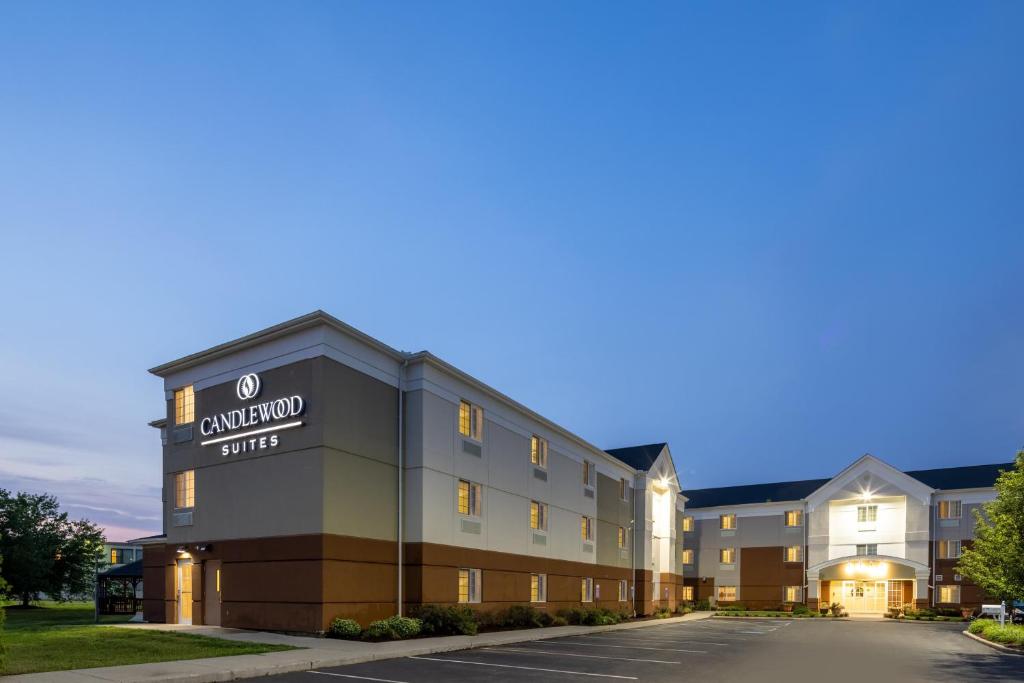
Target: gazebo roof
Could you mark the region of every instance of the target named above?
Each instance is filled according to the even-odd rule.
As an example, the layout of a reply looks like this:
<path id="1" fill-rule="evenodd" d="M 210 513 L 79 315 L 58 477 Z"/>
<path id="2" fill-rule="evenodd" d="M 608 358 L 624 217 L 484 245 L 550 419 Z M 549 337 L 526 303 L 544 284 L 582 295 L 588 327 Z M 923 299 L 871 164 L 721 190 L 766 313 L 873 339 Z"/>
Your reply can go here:
<path id="1" fill-rule="evenodd" d="M 129 563 L 113 566 L 99 573 L 100 577 L 119 578 L 142 578 L 143 574 L 143 561 L 140 559 Z"/>

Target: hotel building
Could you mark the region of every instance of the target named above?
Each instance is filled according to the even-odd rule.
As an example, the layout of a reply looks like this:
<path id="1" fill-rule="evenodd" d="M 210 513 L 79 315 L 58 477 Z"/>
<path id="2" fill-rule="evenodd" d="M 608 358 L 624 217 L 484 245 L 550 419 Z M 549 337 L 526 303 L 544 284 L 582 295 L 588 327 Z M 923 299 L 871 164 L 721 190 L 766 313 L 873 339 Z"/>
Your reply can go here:
<path id="1" fill-rule="evenodd" d="M 671 455 L 666 443 L 604 451 L 428 352 L 400 352 L 319 311 L 151 369 L 164 381 L 167 414 L 150 424 L 160 429 L 163 443 L 164 535 L 146 540 L 144 615 L 150 621 L 311 632 L 323 631 L 334 617 L 354 618 L 364 624 L 420 604 L 470 604 L 483 610 L 528 603 L 551 611 L 586 604 L 645 614 L 659 606 L 674 607 L 683 592 L 677 529 L 685 511 Z"/>
<path id="2" fill-rule="evenodd" d="M 978 607 L 984 598 L 979 589 L 954 571 L 962 549 L 970 545 L 974 531 L 974 509 L 996 497 L 993 486 L 1000 470 L 1014 468 L 1011 463 L 902 472 L 867 454 L 832 478 L 684 491 L 687 510 L 682 523 L 684 584 L 698 597 L 720 604 L 738 602 L 754 609 L 803 602 L 813 607 L 839 603 L 851 613 L 883 613 L 890 607 Z"/>

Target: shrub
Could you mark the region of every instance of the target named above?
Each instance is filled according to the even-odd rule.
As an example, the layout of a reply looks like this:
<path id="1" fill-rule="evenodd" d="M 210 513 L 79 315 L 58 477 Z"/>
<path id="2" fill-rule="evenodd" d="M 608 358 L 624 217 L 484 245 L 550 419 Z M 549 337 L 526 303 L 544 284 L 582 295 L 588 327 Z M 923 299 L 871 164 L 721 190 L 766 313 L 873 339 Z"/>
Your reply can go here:
<path id="1" fill-rule="evenodd" d="M 558 616 L 564 619 L 567 624 L 592 626 L 599 625 L 609 625 L 616 624 L 623 620 L 624 615 L 605 608 L 593 608 L 587 609 L 573 608 L 558 611 Z"/>
<path id="2" fill-rule="evenodd" d="M 666 607 L 661 606 L 655 612 L 653 616 L 660 619 L 667 618 L 671 615 L 671 611 Z"/>
<path id="3" fill-rule="evenodd" d="M 547 613 L 528 605 L 515 605 L 506 609 L 491 613 L 478 614 L 478 623 L 481 629 L 490 630 L 501 630 L 534 628 L 550 626 L 553 620 L 552 616 Z"/>
<path id="4" fill-rule="evenodd" d="M 551 626 L 564 626 L 568 625 L 568 621 L 564 617 L 560 616 L 555 616 L 552 620 Z"/>
<path id="5" fill-rule="evenodd" d="M 356 639 L 361 635 L 362 629 L 358 622 L 348 619 L 335 618 L 330 624 L 326 634 L 329 638 L 350 639 Z"/>
<path id="6" fill-rule="evenodd" d="M 372 622 L 367 629 L 363 636 L 366 640 L 401 640 L 419 635 L 422 629 L 422 625 L 419 619 L 399 616 L 393 616 L 388 618 Z"/>
<path id="7" fill-rule="evenodd" d="M 431 605 L 423 605 L 414 610 L 412 615 L 421 621 L 421 632 L 425 635 L 437 636 L 446 635 L 475 635 L 478 630 L 478 619 L 474 611 L 467 607 Z"/>
<path id="8" fill-rule="evenodd" d="M 737 602 L 722 605 L 719 605 L 719 610 L 734 610 L 741 611 L 746 610 L 745 604 Z"/>
<path id="9" fill-rule="evenodd" d="M 838 603 L 833 603 L 829 606 L 828 610 L 832 617 L 844 617 L 848 615 L 842 605 Z"/>
<path id="10" fill-rule="evenodd" d="M 709 600 L 706 598 L 696 601 L 694 609 L 698 611 L 707 611 L 711 609 Z"/>
<path id="11" fill-rule="evenodd" d="M 802 616 L 811 614 L 811 610 L 803 603 L 796 603 L 793 605 L 792 614 L 795 616 L 800 615 Z"/>
<path id="12" fill-rule="evenodd" d="M 675 613 L 679 615 L 684 615 L 689 613 L 693 611 L 692 605 L 687 603 L 681 603 L 676 606 Z"/>

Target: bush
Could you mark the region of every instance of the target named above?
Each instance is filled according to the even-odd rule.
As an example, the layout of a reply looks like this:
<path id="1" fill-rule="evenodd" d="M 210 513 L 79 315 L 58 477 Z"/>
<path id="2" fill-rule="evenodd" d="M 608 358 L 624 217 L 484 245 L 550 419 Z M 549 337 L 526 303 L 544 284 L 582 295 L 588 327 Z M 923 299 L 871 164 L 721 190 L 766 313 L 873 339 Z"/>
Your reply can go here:
<path id="1" fill-rule="evenodd" d="M 350 639 L 358 639 L 362 632 L 362 629 L 358 622 L 348 619 L 335 618 L 330 624 L 326 634 L 329 638 Z"/>
<path id="2" fill-rule="evenodd" d="M 560 616 L 555 616 L 552 620 L 551 626 L 564 626 L 568 625 L 568 621 L 564 617 Z"/>
<path id="3" fill-rule="evenodd" d="M 599 625 L 609 625 L 616 624 L 628 617 L 628 615 L 618 613 L 606 608 L 572 608 L 558 611 L 558 616 L 564 619 L 567 624 L 592 626 Z"/>
<path id="4" fill-rule="evenodd" d="M 655 612 L 653 616 L 660 619 L 667 618 L 671 615 L 671 611 L 666 607 L 659 607 Z"/>
<path id="5" fill-rule="evenodd" d="M 693 611 L 692 605 L 688 603 L 679 603 L 676 608 L 675 613 L 679 615 L 684 615 L 689 613 Z"/>
<path id="6" fill-rule="evenodd" d="M 842 605 L 838 603 L 833 603 L 829 606 L 828 611 L 832 617 L 844 617 L 848 615 Z"/>
<path id="7" fill-rule="evenodd" d="M 1008 623 L 1006 626 L 1000 627 L 997 621 L 988 619 L 973 621 L 969 627 L 969 632 L 994 642 L 1007 645 L 1024 646 L 1024 626 L 1013 625 Z"/>
<path id="8" fill-rule="evenodd" d="M 694 609 L 697 611 L 707 611 L 711 609 L 710 603 L 708 599 L 704 598 L 696 602 Z"/>
<path id="9" fill-rule="evenodd" d="M 793 603 L 792 614 L 795 616 L 802 616 L 811 614 L 811 610 L 803 603 Z"/>
<path id="10" fill-rule="evenodd" d="M 422 634 L 431 636 L 454 635 L 475 635 L 478 630 L 478 617 L 472 609 L 465 607 L 430 605 L 424 605 L 413 610 L 413 616 L 420 620 Z"/>
<path id="11" fill-rule="evenodd" d="M 722 611 L 731 610 L 741 611 L 745 611 L 747 609 L 743 603 L 735 602 L 723 605 L 719 605 L 718 609 Z"/>
<path id="12" fill-rule="evenodd" d="M 371 623 L 363 635 L 365 640 L 401 640 L 419 635 L 422 629 L 422 624 L 419 619 L 399 616 L 393 616 L 386 619 L 375 621 Z"/>

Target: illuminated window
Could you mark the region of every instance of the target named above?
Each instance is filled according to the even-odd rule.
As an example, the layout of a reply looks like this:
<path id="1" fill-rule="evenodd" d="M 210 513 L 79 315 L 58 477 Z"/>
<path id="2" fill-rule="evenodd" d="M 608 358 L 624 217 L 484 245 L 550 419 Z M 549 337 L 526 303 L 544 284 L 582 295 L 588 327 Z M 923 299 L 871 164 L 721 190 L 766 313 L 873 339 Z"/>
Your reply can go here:
<path id="1" fill-rule="evenodd" d="M 179 509 L 194 508 L 194 470 L 187 470 L 175 474 L 175 507 Z"/>
<path id="2" fill-rule="evenodd" d="M 584 541 L 593 541 L 594 537 L 593 518 L 582 516 L 581 519 L 581 539 Z"/>
<path id="3" fill-rule="evenodd" d="M 801 601 L 802 586 L 784 586 L 784 602 L 789 602 L 793 603 Z"/>
<path id="4" fill-rule="evenodd" d="M 596 470 L 594 464 L 585 460 L 583 463 L 582 475 L 583 479 L 583 485 L 586 487 L 594 487 L 594 482 L 596 474 Z"/>
<path id="5" fill-rule="evenodd" d="M 530 602 L 546 602 L 546 574 L 531 574 L 531 591 Z"/>
<path id="6" fill-rule="evenodd" d="M 720 529 L 725 530 L 734 530 L 738 527 L 735 513 L 731 513 L 720 515 Z"/>
<path id="7" fill-rule="evenodd" d="M 802 546 L 798 545 L 794 545 L 785 547 L 785 562 L 802 562 Z"/>
<path id="8" fill-rule="evenodd" d="M 481 569 L 458 569 L 458 603 L 476 603 L 480 602 L 480 583 Z"/>
<path id="9" fill-rule="evenodd" d="M 119 552 L 117 548 L 112 548 L 110 552 L 110 564 L 118 564 L 119 560 Z"/>
<path id="10" fill-rule="evenodd" d="M 216 592 L 221 593 L 221 571 L 218 567 L 215 572 Z"/>
<path id="11" fill-rule="evenodd" d="M 623 579 L 618 581 L 618 601 L 623 602 L 628 601 L 628 584 L 627 580 Z"/>
<path id="12" fill-rule="evenodd" d="M 729 586 L 723 585 L 717 587 L 717 601 L 735 601 L 737 598 L 737 586 Z"/>
<path id="13" fill-rule="evenodd" d="M 480 517 L 480 499 L 481 485 L 464 480 L 458 480 L 458 512 L 463 515 Z"/>
<path id="14" fill-rule="evenodd" d="M 683 532 L 692 532 L 694 529 L 694 518 L 691 516 L 684 516 L 682 522 L 682 528 Z"/>
<path id="15" fill-rule="evenodd" d="M 693 549 L 687 548 L 682 550 L 682 563 L 685 565 L 692 565 L 694 562 L 694 553 Z"/>
<path id="16" fill-rule="evenodd" d="M 937 557 L 940 559 L 958 559 L 961 555 L 961 540 L 940 540 L 938 543 L 938 552 Z"/>
<path id="17" fill-rule="evenodd" d="M 720 548 L 720 564 L 735 564 L 735 548 Z"/>
<path id="18" fill-rule="evenodd" d="M 625 478 L 620 478 L 619 489 L 620 500 L 626 501 L 628 498 L 629 487 L 628 482 Z"/>
<path id="19" fill-rule="evenodd" d="M 680 599 L 684 601 L 693 601 L 694 590 L 692 586 L 681 586 Z"/>
<path id="20" fill-rule="evenodd" d="M 535 435 L 531 439 L 531 463 L 541 468 L 547 468 L 548 444 L 547 440 Z"/>
<path id="21" fill-rule="evenodd" d="M 785 511 L 785 526 L 790 527 L 798 527 L 802 525 L 802 511 L 798 510 Z"/>
<path id="22" fill-rule="evenodd" d="M 194 422 L 194 392 L 192 384 L 174 391 L 175 417 L 175 424 L 180 425 Z"/>
<path id="23" fill-rule="evenodd" d="M 942 585 L 937 588 L 939 588 L 938 603 L 960 603 L 960 585 Z"/>
<path id="24" fill-rule="evenodd" d="M 547 530 L 547 505 L 536 501 L 531 501 L 530 506 L 530 525 L 531 529 L 540 530 Z"/>
<path id="25" fill-rule="evenodd" d="M 466 401 L 460 401 L 459 416 L 459 430 L 461 435 L 466 436 L 478 441 L 483 441 L 483 409 Z"/>
<path id="26" fill-rule="evenodd" d="M 857 544 L 856 547 L 856 554 L 864 556 L 869 555 L 877 555 L 877 544 Z"/>
<path id="27" fill-rule="evenodd" d="M 874 529 L 874 525 L 877 520 L 878 505 L 862 505 L 857 507 L 857 522 L 864 529 L 867 525 Z"/>
<path id="28" fill-rule="evenodd" d="M 962 504 L 960 500 L 945 500 L 938 503 L 938 515 L 940 519 L 960 519 L 962 512 Z"/>
<path id="29" fill-rule="evenodd" d="M 581 578 L 581 602 L 593 602 L 594 596 L 594 584 L 592 578 Z"/>
<path id="30" fill-rule="evenodd" d="M 626 548 L 626 531 L 624 527 L 618 527 L 618 547 L 621 549 Z"/>

